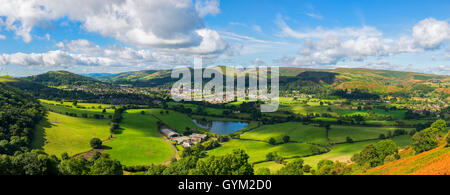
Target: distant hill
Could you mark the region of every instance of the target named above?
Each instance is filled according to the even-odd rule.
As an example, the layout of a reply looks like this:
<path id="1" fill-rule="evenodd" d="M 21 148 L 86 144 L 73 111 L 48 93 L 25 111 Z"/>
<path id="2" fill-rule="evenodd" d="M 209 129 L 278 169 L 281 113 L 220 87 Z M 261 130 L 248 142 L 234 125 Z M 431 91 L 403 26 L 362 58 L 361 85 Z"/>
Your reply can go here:
<path id="1" fill-rule="evenodd" d="M 97 88 L 110 86 L 110 84 L 102 82 L 96 79 L 79 75 L 66 71 L 49 71 L 49 72 L 42 74 L 34 76 L 26 77 L 25 79 L 48 86 L 55 87 L 65 88 L 80 87 L 97 87 Z"/>
<path id="2" fill-rule="evenodd" d="M 109 73 L 90 73 L 86 74 L 81 74 L 81 76 L 83 76 L 92 78 L 96 78 L 109 77 L 116 75 L 117 74 Z"/>
<path id="3" fill-rule="evenodd" d="M 344 89 L 352 90 L 356 89 L 363 90 L 372 93 L 384 94 L 397 92 L 401 93 L 405 92 L 410 93 L 415 91 L 419 92 L 428 93 L 435 92 L 450 95 L 450 76 L 435 75 L 418 73 L 381 70 L 338 68 L 333 70 L 297 68 L 286 68 L 280 68 L 280 85 L 282 89 L 291 90 L 301 90 L 311 92 L 321 92 L 330 89 Z M 115 84 L 124 84 L 143 87 L 168 87 L 172 83 L 176 81 L 170 78 L 170 71 L 166 70 L 149 70 L 145 71 L 129 72 L 108 76 L 100 77 L 99 80 Z"/>

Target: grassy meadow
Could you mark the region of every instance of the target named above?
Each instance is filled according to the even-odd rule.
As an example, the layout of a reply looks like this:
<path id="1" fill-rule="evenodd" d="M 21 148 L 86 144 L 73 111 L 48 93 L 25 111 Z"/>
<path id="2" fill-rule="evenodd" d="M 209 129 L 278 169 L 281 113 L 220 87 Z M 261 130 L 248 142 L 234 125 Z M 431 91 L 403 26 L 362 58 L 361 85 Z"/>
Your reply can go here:
<path id="1" fill-rule="evenodd" d="M 252 162 L 263 161 L 266 159 L 266 155 L 271 152 L 277 152 L 281 156 L 287 158 L 304 156 L 313 154 L 313 150 L 318 150 L 322 149 L 316 146 L 304 143 L 293 143 L 278 145 L 274 146 L 267 143 L 258 141 L 236 140 L 231 140 L 222 146 L 207 152 L 208 155 L 222 156 L 231 153 L 236 149 L 244 149 L 249 156 L 249 162 L 254 163 Z"/>
<path id="2" fill-rule="evenodd" d="M 179 113 L 171 110 L 155 109 L 151 109 L 151 114 L 155 116 L 158 120 L 159 119 L 171 128 L 176 131 L 180 133 L 184 132 L 186 129 L 187 126 L 191 129 L 202 129 L 196 125 L 192 120 L 192 119 L 185 114 Z M 168 111 L 168 113 L 165 112 Z M 162 115 L 161 113 L 162 110 Z"/>
<path id="3" fill-rule="evenodd" d="M 127 113 L 122 114 L 124 118 L 120 124 L 121 130 L 115 133 L 114 138 L 110 141 L 104 144 L 108 149 L 104 151 L 109 154 L 112 158 L 117 159 L 124 165 L 142 165 L 159 164 L 167 160 L 173 156 L 174 152 L 168 144 L 163 139 L 161 134 L 160 134 L 156 124 L 157 120 L 152 116 L 150 114 L 148 110 L 127 110 Z M 141 115 L 141 111 L 145 111 L 145 115 Z"/>
<path id="4" fill-rule="evenodd" d="M 104 140 L 110 136 L 109 129 L 109 120 L 90 119 L 71 117 L 51 112 L 49 112 L 46 120 L 41 121 L 41 122 L 36 129 L 33 139 L 32 148 L 38 149 L 42 149 L 47 153 L 59 156 L 66 151 L 69 155 L 73 155 L 91 150 L 89 141 L 93 138 L 97 138 Z"/>
<path id="5" fill-rule="evenodd" d="M 243 139 L 251 139 L 263 141 L 267 141 L 271 138 L 273 138 L 278 142 L 282 142 L 282 137 L 286 135 L 290 136 L 290 140 L 294 141 L 327 145 L 328 143 L 326 136 L 325 128 L 321 127 L 317 127 L 314 125 L 303 125 L 302 123 L 294 122 L 287 122 L 289 123 L 284 123 L 272 125 L 268 125 L 260 127 L 254 130 L 241 135 L 240 137 Z"/>

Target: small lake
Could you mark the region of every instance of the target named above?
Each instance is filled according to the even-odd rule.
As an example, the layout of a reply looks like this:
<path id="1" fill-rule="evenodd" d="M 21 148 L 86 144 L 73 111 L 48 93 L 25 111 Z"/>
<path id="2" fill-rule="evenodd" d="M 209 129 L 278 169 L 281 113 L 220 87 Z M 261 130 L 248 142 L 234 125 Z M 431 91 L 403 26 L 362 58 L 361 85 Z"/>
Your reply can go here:
<path id="1" fill-rule="evenodd" d="M 234 133 L 248 126 L 248 123 L 243 122 L 227 121 L 205 121 L 201 120 L 193 119 L 193 122 L 198 126 L 202 128 L 209 129 L 211 133 L 213 133 L 221 135 L 225 135 Z"/>

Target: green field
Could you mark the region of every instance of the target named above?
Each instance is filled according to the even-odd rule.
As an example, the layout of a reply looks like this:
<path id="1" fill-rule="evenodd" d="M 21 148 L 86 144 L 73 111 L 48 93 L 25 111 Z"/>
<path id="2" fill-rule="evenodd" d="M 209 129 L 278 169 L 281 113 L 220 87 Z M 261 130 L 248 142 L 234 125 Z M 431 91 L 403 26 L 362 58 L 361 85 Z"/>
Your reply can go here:
<path id="1" fill-rule="evenodd" d="M 331 128 L 329 132 L 329 136 L 330 142 L 335 143 L 341 143 L 346 142 L 346 138 L 349 137 L 355 141 L 359 141 L 379 138 L 379 135 L 382 134 L 388 135 L 389 130 L 393 133 L 394 129 L 395 130 L 399 128 L 387 127 L 377 127 L 355 126 L 347 126 L 331 125 Z M 405 129 L 408 130 L 409 132 L 409 129 Z"/>
<path id="2" fill-rule="evenodd" d="M 145 110 L 127 110 L 127 113 L 123 114 L 124 119 L 120 124 L 121 130 L 115 134 L 113 139 L 105 144 L 108 148 L 105 152 L 109 154 L 113 158 L 118 160 L 125 165 L 142 165 L 159 164 L 167 160 L 174 155 L 174 152 L 168 144 L 163 139 L 157 128 L 156 122 L 157 120 L 149 114 L 147 110 L 144 116 L 140 112 Z"/>
<path id="3" fill-rule="evenodd" d="M 318 162 L 325 159 L 328 160 L 345 162 L 349 162 L 351 157 L 355 154 L 361 151 L 366 145 L 371 144 L 375 144 L 380 140 L 375 140 L 373 141 L 361 142 L 349 144 L 341 144 L 333 146 L 330 152 L 324 154 L 303 158 L 301 158 L 306 162 L 304 163 L 316 168 Z M 285 165 L 278 164 L 274 162 L 265 162 L 254 165 L 255 170 L 262 168 L 269 168 L 273 172 L 283 167 Z M 391 139 L 400 147 L 404 147 L 411 144 L 411 136 L 400 136 Z M 292 160 L 287 160 L 288 162 Z"/>
<path id="4" fill-rule="evenodd" d="M 271 138 L 277 139 L 277 142 L 281 142 L 283 136 L 288 135 L 292 141 L 297 141 L 301 142 L 314 143 L 324 145 L 328 144 L 326 137 L 326 133 L 325 128 L 321 127 L 317 127 L 314 125 L 303 125 L 302 123 L 294 122 L 285 123 L 272 125 L 263 126 L 252 131 L 241 135 L 241 138 L 246 139 L 252 139 L 256 140 L 267 141 Z"/>
<path id="5" fill-rule="evenodd" d="M 36 129 L 33 139 L 32 148 L 39 149 L 44 149 L 45 153 L 52 154 L 59 156 L 66 151 L 69 155 L 73 155 L 84 152 L 89 151 L 91 148 L 89 143 L 92 138 L 96 137 L 104 140 L 109 137 L 109 129 L 108 120 L 90 119 L 79 118 L 71 117 L 51 112 L 49 112 L 47 119 L 41 122 Z"/>
<path id="6" fill-rule="evenodd" d="M 162 121 L 172 129 L 180 133 L 183 133 L 186 129 L 187 126 L 191 129 L 202 129 L 196 125 L 192 120 L 191 118 L 190 118 L 185 114 L 180 113 L 170 110 L 168 114 L 165 112 L 169 110 L 157 109 L 151 109 L 151 114 Z M 161 114 L 161 111 L 163 111 L 163 114 Z"/>
<path id="7" fill-rule="evenodd" d="M 265 161 L 266 155 L 271 152 L 277 152 L 281 156 L 286 158 L 304 156 L 313 154 L 313 148 L 318 149 L 317 147 L 309 144 L 301 143 L 292 143 L 273 146 L 267 143 L 258 141 L 235 140 L 231 140 L 222 146 L 207 152 L 208 155 L 222 156 L 231 153 L 236 149 L 244 149 L 249 156 L 249 162 Z"/>

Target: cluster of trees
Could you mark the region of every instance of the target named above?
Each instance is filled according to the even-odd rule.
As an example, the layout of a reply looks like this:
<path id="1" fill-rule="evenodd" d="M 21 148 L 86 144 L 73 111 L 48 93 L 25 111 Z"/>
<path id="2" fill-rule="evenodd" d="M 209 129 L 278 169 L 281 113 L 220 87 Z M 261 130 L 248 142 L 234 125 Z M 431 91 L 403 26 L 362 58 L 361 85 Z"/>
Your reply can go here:
<path id="1" fill-rule="evenodd" d="M 270 174 L 278 175 L 303 175 L 308 173 L 312 175 L 347 175 L 352 173 L 352 169 L 351 165 L 338 161 L 334 162 L 329 160 L 321 160 L 317 165 L 317 170 L 312 169 L 312 167 L 308 165 L 305 165 L 303 159 L 297 159 L 288 163 L 278 171 L 271 173 L 270 169 L 266 168 L 262 168 L 257 170 L 256 175 L 272 175 Z"/>
<path id="2" fill-rule="evenodd" d="M 387 162 L 390 162 L 399 159 L 400 157 L 398 153 L 398 147 L 394 141 L 388 139 L 380 141 L 374 145 L 372 144 L 365 146 L 361 152 L 354 155 L 351 159 L 351 160 L 355 162 L 362 167 L 366 169 L 372 168 L 377 166 L 382 165 Z"/>
<path id="3" fill-rule="evenodd" d="M 376 94 L 374 94 L 367 92 L 363 92 L 362 90 L 356 89 L 352 90 L 351 92 L 346 89 L 344 90 L 337 90 L 332 94 L 334 95 L 343 98 L 351 100 L 375 100 L 380 99 L 380 96 Z"/>
<path id="4" fill-rule="evenodd" d="M 0 154 L 5 154 L 12 155 L 17 151 L 26 151 L 31 141 L 33 129 L 38 122 L 42 119 L 45 114 L 44 108 L 40 105 L 38 101 L 33 98 L 29 95 L 19 90 L 0 83 Z"/>
<path id="5" fill-rule="evenodd" d="M 172 162 L 169 166 L 159 165 L 152 166 L 148 169 L 147 174 L 150 175 L 253 175 L 254 171 L 252 165 L 248 161 L 249 156 L 243 150 L 234 150 L 232 154 L 228 154 L 223 156 L 211 156 L 206 158 L 200 159 L 195 156 L 189 156 L 177 161 Z"/>
<path id="6" fill-rule="evenodd" d="M 418 132 L 413 135 L 412 140 L 412 146 L 413 150 L 417 153 L 421 153 L 435 148 L 438 147 L 439 143 L 438 137 L 440 137 L 442 132 L 446 129 L 447 125 L 445 121 L 441 119 L 435 122 L 428 128 Z"/>
<path id="7" fill-rule="evenodd" d="M 119 161 L 110 159 L 108 155 L 104 155 L 97 153 L 89 160 L 82 158 L 69 158 L 65 152 L 60 159 L 53 155 L 50 156 L 41 150 L 33 150 L 29 152 L 17 152 L 13 155 L 0 155 L 0 175 L 122 175 L 123 173 L 122 166 Z"/>

